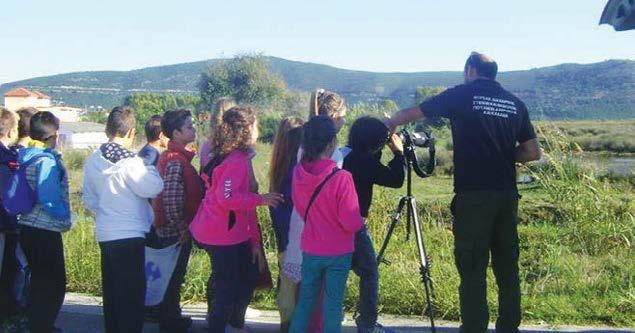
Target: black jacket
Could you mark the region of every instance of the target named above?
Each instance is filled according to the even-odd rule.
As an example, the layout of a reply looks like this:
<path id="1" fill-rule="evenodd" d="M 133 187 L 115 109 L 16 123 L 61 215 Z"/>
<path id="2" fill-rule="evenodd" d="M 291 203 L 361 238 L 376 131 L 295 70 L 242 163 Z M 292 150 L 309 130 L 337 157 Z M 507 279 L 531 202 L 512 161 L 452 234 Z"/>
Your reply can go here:
<path id="1" fill-rule="evenodd" d="M 381 152 L 375 154 L 363 153 L 353 150 L 345 157 L 343 167 L 346 170 L 352 173 L 357 193 L 361 213 L 364 218 L 368 218 L 368 213 L 372 202 L 373 190 L 373 185 L 377 184 L 385 187 L 398 188 L 403 185 L 405 174 L 404 165 L 405 167 L 404 156 L 400 154 L 396 154 L 387 166 L 381 164 Z"/>

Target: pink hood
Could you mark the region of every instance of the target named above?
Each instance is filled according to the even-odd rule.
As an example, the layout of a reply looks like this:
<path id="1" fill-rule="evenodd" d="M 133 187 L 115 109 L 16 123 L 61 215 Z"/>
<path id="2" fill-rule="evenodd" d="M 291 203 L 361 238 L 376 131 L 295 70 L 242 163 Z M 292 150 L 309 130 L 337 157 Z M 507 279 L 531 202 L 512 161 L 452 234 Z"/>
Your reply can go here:
<path id="1" fill-rule="evenodd" d="M 302 235 L 301 246 L 303 251 L 312 255 L 327 256 L 332 256 L 352 253 L 354 249 L 354 236 L 363 224 L 352 176 L 348 171 L 339 170 L 324 186 L 310 208 Z M 301 162 L 294 170 L 292 185 L 292 198 L 299 215 L 304 218 L 309 201 L 318 185 L 338 166 L 331 160 L 319 160 L 312 162 Z"/>

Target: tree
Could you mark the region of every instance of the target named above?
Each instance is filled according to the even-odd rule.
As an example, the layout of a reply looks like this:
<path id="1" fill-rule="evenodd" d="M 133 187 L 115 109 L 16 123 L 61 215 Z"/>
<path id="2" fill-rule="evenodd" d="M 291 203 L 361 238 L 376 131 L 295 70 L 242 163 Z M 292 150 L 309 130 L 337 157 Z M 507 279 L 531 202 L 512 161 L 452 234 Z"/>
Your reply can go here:
<path id="1" fill-rule="evenodd" d="M 416 88 L 415 95 L 415 105 L 419 105 L 424 101 L 432 97 L 437 95 L 446 90 L 446 87 L 432 86 L 420 86 Z M 435 117 L 433 118 L 425 118 L 421 123 L 422 128 L 426 129 L 430 127 L 439 128 L 448 126 L 449 122 L 446 120 L 439 117 Z"/>
<path id="2" fill-rule="evenodd" d="M 167 111 L 179 108 L 190 109 L 194 114 L 200 102 L 200 98 L 197 96 L 185 95 L 169 95 L 154 93 L 133 93 L 133 94 L 126 96 L 123 104 L 131 107 L 135 109 L 137 128 L 137 133 L 143 133 L 143 127 L 146 121 L 152 116 L 156 114 L 161 115 Z"/>
<path id="3" fill-rule="evenodd" d="M 273 74 L 269 72 L 265 58 L 260 55 L 242 55 L 230 59 L 217 62 L 211 65 L 206 72 L 202 74 L 198 85 L 203 105 L 209 111 L 220 97 L 232 97 L 239 103 L 261 104 L 275 101 L 285 96 L 286 85 L 283 79 L 278 75 Z"/>
<path id="4" fill-rule="evenodd" d="M 445 87 L 435 86 L 420 86 L 416 88 L 415 95 L 415 104 L 417 105 L 429 98 L 437 95 L 442 92 L 446 90 L 446 88 Z"/>

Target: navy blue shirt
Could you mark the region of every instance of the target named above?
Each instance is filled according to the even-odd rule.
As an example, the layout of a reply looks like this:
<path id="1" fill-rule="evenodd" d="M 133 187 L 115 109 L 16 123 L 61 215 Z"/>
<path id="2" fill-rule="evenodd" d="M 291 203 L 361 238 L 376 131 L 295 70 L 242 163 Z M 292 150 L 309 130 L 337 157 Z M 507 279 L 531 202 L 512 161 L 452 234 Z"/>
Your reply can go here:
<path id="1" fill-rule="evenodd" d="M 149 166 L 151 165 L 156 167 L 160 156 L 160 152 L 155 148 L 149 144 L 147 144 L 138 152 L 138 156 L 142 158 L 144 162 L 145 165 Z"/>
<path id="2" fill-rule="evenodd" d="M 494 80 L 478 79 L 472 82 L 453 87 L 423 102 L 420 107 L 425 117 L 441 117 L 448 118 L 451 124 L 454 152 L 454 180 L 455 192 L 482 190 L 501 190 L 516 189 L 515 148 L 518 144 L 536 138 L 535 132 L 529 118 L 528 111 L 524 103 Z"/>
<path id="3" fill-rule="evenodd" d="M 278 247 L 278 252 L 281 253 L 285 251 L 288 243 L 290 219 L 293 211 L 293 205 L 291 193 L 292 177 L 294 168 L 296 164 L 294 163 L 289 168 L 282 182 L 281 191 L 284 197 L 284 201 L 275 208 L 271 207 L 269 208 Z"/>

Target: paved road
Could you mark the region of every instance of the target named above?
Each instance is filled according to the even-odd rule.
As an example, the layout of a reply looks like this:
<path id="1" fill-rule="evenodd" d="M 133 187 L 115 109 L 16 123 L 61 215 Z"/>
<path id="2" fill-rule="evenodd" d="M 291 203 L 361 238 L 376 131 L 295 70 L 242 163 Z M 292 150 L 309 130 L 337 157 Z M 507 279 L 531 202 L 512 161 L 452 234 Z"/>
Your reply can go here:
<path id="1" fill-rule="evenodd" d="M 102 309 L 100 303 L 102 298 L 73 294 L 67 294 L 64 306 L 58 318 L 57 325 L 70 333 L 103 333 L 103 326 Z M 399 332 L 430 332 L 427 321 L 413 317 L 382 317 L 381 322 Z M 253 333 L 277 333 L 279 319 L 276 312 L 270 311 L 262 311 L 258 316 L 247 317 L 247 325 Z M 565 327 L 555 328 L 543 326 L 528 326 L 521 329 L 525 332 L 537 333 L 544 332 L 573 332 L 584 333 L 635 332 L 635 329 L 594 328 L 574 327 Z M 204 318 L 206 310 L 204 303 L 185 306 L 185 312 L 194 319 L 193 333 L 206 333 L 206 324 Z M 458 332 L 458 324 L 450 322 L 440 322 L 437 331 L 441 333 L 453 333 Z M 348 315 L 343 328 L 343 333 L 356 333 L 354 324 Z M 144 328 L 144 333 L 158 333 L 158 324 L 147 323 Z"/>

